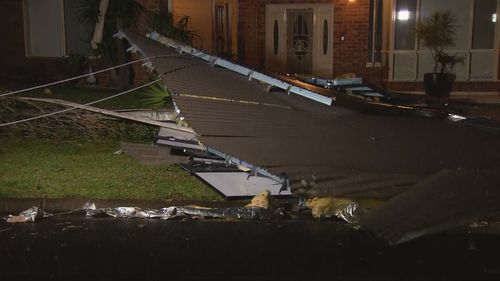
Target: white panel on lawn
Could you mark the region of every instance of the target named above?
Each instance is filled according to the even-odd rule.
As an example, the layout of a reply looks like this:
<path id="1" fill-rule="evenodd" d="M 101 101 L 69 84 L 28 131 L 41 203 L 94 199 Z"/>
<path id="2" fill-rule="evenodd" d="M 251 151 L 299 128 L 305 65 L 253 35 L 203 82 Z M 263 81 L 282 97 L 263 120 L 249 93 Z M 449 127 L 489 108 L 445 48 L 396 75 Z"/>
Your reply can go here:
<path id="1" fill-rule="evenodd" d="M 267 190 L 271 192 L 271 195 L 291 195 L 289 189 L 280 193 L 281 184 L 273 180 L 266 177 L 256 176 L 252 176 L 248 178 L 248 173 L 240 172 L 204 172 L 202 173 L 195 173 L 201 178 L 219 191 L 227 197 L 250 197 L 261 193 Z"/>

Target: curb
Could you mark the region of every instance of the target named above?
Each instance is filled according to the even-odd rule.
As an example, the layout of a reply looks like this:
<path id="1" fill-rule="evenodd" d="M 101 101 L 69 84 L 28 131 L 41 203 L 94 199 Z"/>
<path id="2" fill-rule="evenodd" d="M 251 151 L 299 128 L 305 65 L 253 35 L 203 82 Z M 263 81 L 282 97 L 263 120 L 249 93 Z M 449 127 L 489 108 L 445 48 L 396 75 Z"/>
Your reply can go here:
<path id="1" fill-rule="evenodd" d="M 126 206 L 131 207 L 149 208 L 158 209 L 171 206 L 196 205 L 215 208 L 241 206 L 245 205 L 248 201 L 231 201 L 187 200 L 149 200 L 127 199 L 94 199 L 72 198 L 55 199 L 39 198 L 27 198 L 23 199 L 15 198 L 0 198 L 0 214 L 17 214 L 33 206 L 39 207 L 50 213 L 57 213 L 66 212 L 81 208 L 87 202 L 94 202 L 98 208 L 117 207 L 122 207 Z"/>

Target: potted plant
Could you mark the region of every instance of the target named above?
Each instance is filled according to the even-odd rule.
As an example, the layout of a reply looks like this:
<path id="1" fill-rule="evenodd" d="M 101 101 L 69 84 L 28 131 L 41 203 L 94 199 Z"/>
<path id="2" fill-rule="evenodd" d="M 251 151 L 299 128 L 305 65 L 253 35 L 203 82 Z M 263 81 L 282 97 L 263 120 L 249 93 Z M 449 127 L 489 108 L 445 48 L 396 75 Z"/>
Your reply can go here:
<path id="1" fill-rule="evenodd" d="M 455 79 L 454 68 L 457 63 L 463 63 L 464 58 L 455 54 L 452 55 L 445 52 L 445 49 L 455 46 L 456 39 L 457 17 L 450 11 L 435 11 L 429 16 L 422 19 L 417 22 L 416 31 L 416 35 L 423 45 L 430 50 L 434 62 L 433 73 L 424 73 L 424 85 L 425 91 L 428 95 L 446 97 L 450 94 Z"/>

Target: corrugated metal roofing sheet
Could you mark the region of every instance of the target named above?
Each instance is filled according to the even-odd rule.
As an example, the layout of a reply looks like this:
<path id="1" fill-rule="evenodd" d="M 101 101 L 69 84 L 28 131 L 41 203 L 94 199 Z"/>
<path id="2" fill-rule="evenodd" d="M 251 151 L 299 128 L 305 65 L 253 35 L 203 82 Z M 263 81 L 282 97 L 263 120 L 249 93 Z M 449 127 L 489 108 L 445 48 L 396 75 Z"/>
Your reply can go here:
<path id="1" fill-rule="evenodd" d="M 475 168 L 500 166 L 500 154 L 490 151 L 500 151 L 500 140 L 484 133 L 451 125 L 439 120 L 410 117 L 379 116 L 358 114 L 345 109 L 330 107 L 281 92 L 267 92 L 265 85 L 248 81 L 247 77 L 216 66 L 200 59 L 183 55 L 178 57 L 169 57 L 153 59 L 154 64 L 169 89 L 179 95 L 173 98 L 190 126 L 200 135 L 199 140 L 204 144 L 248 162 L 268 169 L 276 175 L 286 173 L 292 181 L 292 187 L 300 188 L 302 179 L 315 178 L 314 187 L 319 192 L 333 195 L 378 196 L 382 197 L 392 195 L 428 176 L 447 168 L 466 167 Z M 147 55 L 172 54 L 176 52 L 139 35 L 127 32 L 127 37 Z"/>

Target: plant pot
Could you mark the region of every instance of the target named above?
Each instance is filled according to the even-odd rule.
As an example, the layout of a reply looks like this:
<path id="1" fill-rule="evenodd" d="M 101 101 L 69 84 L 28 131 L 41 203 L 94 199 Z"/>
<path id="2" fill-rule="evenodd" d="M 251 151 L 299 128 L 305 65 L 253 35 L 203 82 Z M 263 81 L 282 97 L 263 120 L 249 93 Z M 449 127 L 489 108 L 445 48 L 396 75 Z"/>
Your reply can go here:
<path id="1" fill-rule="evenodd" d="M 426 94 L 432 96 L 443 97 L 447 97 L 449 96 L 455 79 L 455 75 L 451 74 L 443 73 L 424 73 L 424 87 Z"/>

